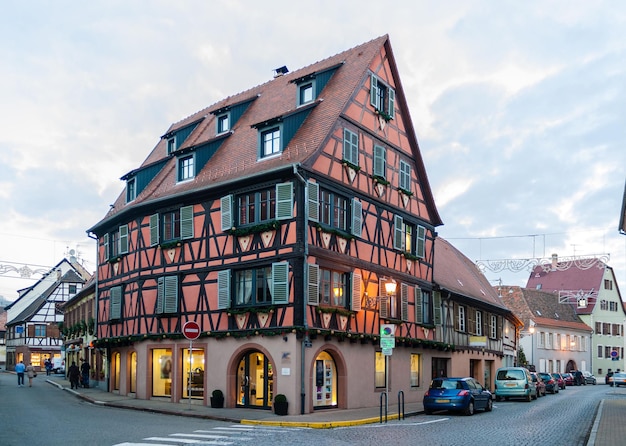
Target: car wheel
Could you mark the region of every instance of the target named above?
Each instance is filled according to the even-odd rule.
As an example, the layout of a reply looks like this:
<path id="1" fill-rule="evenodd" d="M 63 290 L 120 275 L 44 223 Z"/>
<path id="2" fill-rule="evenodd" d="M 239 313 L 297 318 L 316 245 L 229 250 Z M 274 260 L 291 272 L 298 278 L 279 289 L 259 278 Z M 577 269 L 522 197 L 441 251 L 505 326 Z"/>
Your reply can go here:
<path id="1" fill-rule="evenodd" d="M 538 395 L 536 394 L 533 396 L 529 393 L 526 398 L 526 401 L 529 402 L 533 399 L 535 399 L 535 401 L 538 397 Z"/>
<path id="2" fill-rule="evenodd" d="M 491 412 L 493 407 L 493 403 L 491 399 L 491 397 L 487 402 L 485 409 L 486 412 Z"/>
<path id="3" fill-rule="evenodd" d="M 495 399 L 496 399 L 497 402 L 499 402 L 503 400 L 504 399 L 500 396 L 496 395 Z"/>
<path id="4" fill-rule="evenodd" d="M 432 415 L 433 411 L 429 409 L 425 409 L 424 411 L 426 415 Z"/>
<path id="5" fill-rule="evenodd" d="M 470 400 L 466 409 L 465 410 L 465 415 L 470 416 L 472 416 L 474 413 L 474 401 L 472 400 Z"/>

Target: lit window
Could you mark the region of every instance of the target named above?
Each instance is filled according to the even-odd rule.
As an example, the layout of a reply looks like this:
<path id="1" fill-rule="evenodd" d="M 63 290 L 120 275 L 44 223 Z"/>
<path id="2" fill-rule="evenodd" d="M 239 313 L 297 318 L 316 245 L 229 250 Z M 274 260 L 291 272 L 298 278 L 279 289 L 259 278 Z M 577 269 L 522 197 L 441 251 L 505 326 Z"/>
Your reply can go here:
<path id="1" fill-rule="evenodd" d="M 319 273 L 320 282 L 319 285 L 320 298 L 319 302 L 324 305 L 344 308 L 346 307 L 347 285 L 347 274 L 327 269 L 320 268 Z"/>
<path id="2" fill-rule="evenodd" d="M 386 359 L 382 352 L 375 352 L 375 388 L 386 388 Z"/>
<path id="3" fill-rule="evenodd" d="M 410 358 L 410 387 L 419 387 L 420 354 L 411 353 Z"/>

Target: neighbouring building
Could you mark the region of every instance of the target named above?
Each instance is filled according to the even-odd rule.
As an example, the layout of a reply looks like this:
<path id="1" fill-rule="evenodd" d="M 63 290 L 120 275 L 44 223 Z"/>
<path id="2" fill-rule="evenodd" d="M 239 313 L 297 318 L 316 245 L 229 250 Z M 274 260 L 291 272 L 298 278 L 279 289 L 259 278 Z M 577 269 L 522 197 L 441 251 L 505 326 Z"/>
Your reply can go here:
<path id="1" fill-rule="evenodd" d="M 436 285 L 435 297 L 435 328 L 421 327 L 426 332 L 432 329 L 436 340 L 448 344 L 455 345 L 454 352 L 442 353 L 432 359 L 432 376 L 472 376 L 489 389 L 494 389 L 494 376 L 498 367 L 516 365 L 517 345 L 522 323 L 501 300 L 496 291 L 476 265 L 447 241 L 439 237 L 435 241 L 435 258 L 434 281 Z"/>
<path id="2" fill-rule="evenodd" d="M 570 372 L 576 370 L 591 371 L 591 356 L 592 352 L 591 343 L 592 330 L 590 326 L 583 322 L 576 312 L 575 307 L 569 304 L 560 304 L 557 293 L 542 291 L 514 286 L 498 286 L 496 288 L 502 300 L 523 322 L 525 328 L 522 333 L 520 343 L 526 359 L 526 364 L 521 364 L 539 372 L 558 373 Z"/>
<path id="3" fill-rule="evenodd" d="M 592 329 L 590 363 L 587 369 L 599 377 L 605 375 L 608 370 L 625 369 L 624 350 L 624 325 L 626 321 L 626 314 L 614 271 L 602 260 L 595 258 L 578 258 L 560 261 L 555 253 L 550 264 L 536 266 L 530 275 L 526 288 L 556 293 L 560 305 L 573 307 L 582 321 Z"/>
<path id="4" fill-rule="evenodd" d="M 74 257 L 61 261 L 31 287 L 20 291 L 18 299 L 5 308 L 7 312 L 6 333 L 6 366 L 8 370 L 13 370 L 16 363 L 22 361 L 26 364 L 31 363 L 38 370 L 44 370 L 44 361 L 48 358 L 60 357 L 62 353 L 62 343 L 59 324 L 63 323 L 63 315 L 62 306 L 73 296 L 81 290 L 84 284 L 91 276 Z"/>

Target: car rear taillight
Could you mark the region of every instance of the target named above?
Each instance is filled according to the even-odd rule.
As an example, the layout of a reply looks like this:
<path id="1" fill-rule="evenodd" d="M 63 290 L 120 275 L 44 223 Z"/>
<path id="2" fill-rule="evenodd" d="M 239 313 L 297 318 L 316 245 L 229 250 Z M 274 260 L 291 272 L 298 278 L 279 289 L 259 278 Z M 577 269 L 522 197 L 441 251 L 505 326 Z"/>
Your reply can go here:
<path id="1" fill-rule="evenodd" d="M 529 389 L 529 385 L 527 382 L 525 385 L 525 389 Z"/>
<path id="2" fill-rule="evenodd" d="M 469 395 L 469 391 L 467 390 L 462 390 L 456 395 L 461 396 L 465 396 Z"/>

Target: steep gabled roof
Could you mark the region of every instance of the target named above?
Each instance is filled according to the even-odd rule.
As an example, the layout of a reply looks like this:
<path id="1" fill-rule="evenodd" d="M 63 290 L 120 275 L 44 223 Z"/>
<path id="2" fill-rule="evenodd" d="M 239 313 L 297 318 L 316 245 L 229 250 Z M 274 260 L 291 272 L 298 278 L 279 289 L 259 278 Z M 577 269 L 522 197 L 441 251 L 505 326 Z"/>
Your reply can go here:
<path id="1" fill-rule="evenodd" d="M 400 81 L 388 36 L 384 35 L 348 50 L 224 99 L 170 126 L 164 136 L 183 130 L 191 131 L 174 155 L 200 147 L 211 145 L 216 149 L 208 161 L 192 180 L 176 183 L 176 156 L 167 156 L 167 138 L 162 138 L 136 172 L 143 168 L 158 166 L 159 171 L 131 203 L 126 204 L 126 194 L 122 192 L 103 220 L 87 232 L 101 233 L 103 226 L 135 208 L 171 198 L 175 198 L 217 187 L 226 187 L 231 181 L 301 165 L 309 165 L 322 148 L 350 99 L 366 80 L 370 64 L 384 52 L 394 73 L 397 105 L 401 111 L 413 154 L 419 184 L 430 212 L 431 223 L 435 226 L 442 224 L 436 208 Z M 279 122 L 299 112 L 308 114 L 280 155 L 258 160 L 259 133 L 258 127 L 271 122 Z M 297 81 L 313 74 L 332 71 L 333 75 L 313 103 L 297 107 Z M 218 134 L 216 120 L 220 111 L 235 107 L 240 104 L 246 104 L 246 109 L 227 134 Z"/>
<path id="2" fill-rule="evenodd" d="M 505 310 L 509 310 L 499 298 L 497 293 L 484 275 L 473 262 L 447 241 L 438 236 L 435 241 L 434 281 L 440 288 L 475 301 Z"/>
<path id="3" fill-rule="evenodd" d="M 554 292 L 549 292 L 515 286 L 498 286 L 496 289 L 504 304 L 519 318 L 523 321 L 525 327 L 529 327 L 531 318 L 536 325 L 559 328 L 579 330 L 591 332 L 591 328 L 580 319 L 576 312 L 575 308 L 570 304 L 563 304 L 559 303 L 558 294 Z"/>
<path id="4" fill-rule="evenodd" d="M 600 260 L 594 258 L 573 260 L 564 262 L 560 262 L 554 257 L 552 265 L 540 265 L 535 267 L 531 273 L 527 283 L 526 288 L 531 289 L 538 289 L 549 292 L 570 291 L 579 291 L 588 292 L 592 290 L 596 292 L 602 288 L 604 274 L 608 266 Z M 595 298 L 589 301 L 587 308 L 578 309 L 578 314 L 592 314 L 595 304 Z"/>

